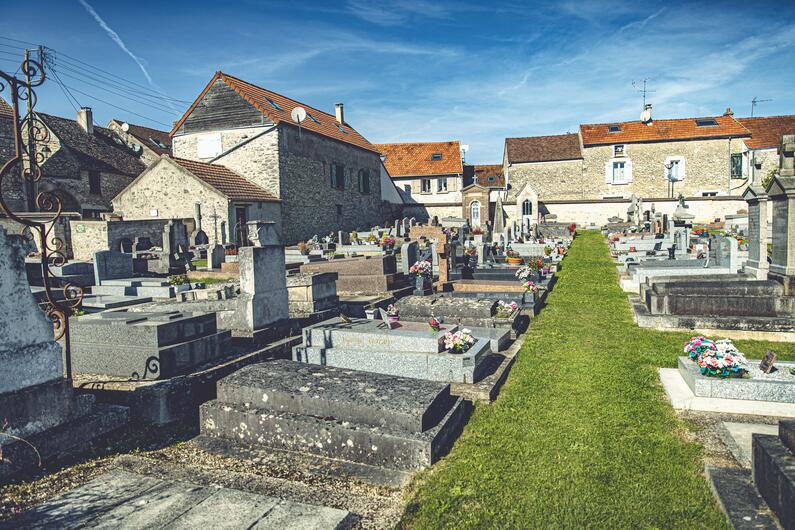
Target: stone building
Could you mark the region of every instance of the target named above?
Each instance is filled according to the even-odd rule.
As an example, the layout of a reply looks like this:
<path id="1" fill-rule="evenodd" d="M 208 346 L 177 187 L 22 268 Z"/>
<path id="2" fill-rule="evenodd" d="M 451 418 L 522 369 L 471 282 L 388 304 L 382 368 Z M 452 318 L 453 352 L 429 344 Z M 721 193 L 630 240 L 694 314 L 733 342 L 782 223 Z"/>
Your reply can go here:
<path id="1" fill-rule="evenodd" d="M 756 134 L 728 109 L 725 114 L 713 117 L 657 120 L 652 118 L 650 104 L 643 120 L 581 125 L 578 132 L 564 135 L 506 139 L 503 164 L 509 190 L 505 206 L 509 217 L 515 220 L 530 217 L 534 223 L 549 213 L 556 213 L 558 220 L 600 224 L 613 216 L 625 217 L 629 199 L 633 194 L 644 199 L 647 204 L 655 203 L 658 211 L 671 214 L 676 206 L 676 198 L 681 192 L 693 206 L 697 222 L 707 222 L 745 208 L 741 196 L 748 183 L 748 171 L 741 170 L 744 154 L 755 149 L 765 150 L 774 147 L 775 142 L 754 139 L 763 137 L 760 129 L 772 130 L 771 124 L 760 122 Z"/>
<path id="2" fill-rule="evenodd" d="M 0 168 L 15 155 L 13 111 L 10 106 L 4 99 L 0 98 Z M 12 180 L 16 180 L 16 175 L 7 178 L 2 184 L 3 198 L 11 209 L 15 211 L 20 211 L 25 209 L 25 205 L 24 194 L 20 186 L 16 185 Z"/>
<path id="3" fill-rule="evenodd" d="M 388 218 L 383 212 L 387 206 L 382 202 L 380 181 L 381 163 L 377 149 L 344 120 L 343 104 L 337 104 L 335 116 L 221 72 L 217 72 L 170 133 L 173 154 L 177 157 L 223 165 L 282 201 L 282 222 L 285 241 L 290 243 L 338 230 L 354 230 L 382 223 Z M 292 119 L 291 112 L 300 106 L 307 114 L 300 126 Z"/>
<path id="4" fill-rule="evenodd" d="M 211 244 L 232 242 L 240 246 L 248 243 L 246 230 L 248 221 L 261 220 L 271 220 L 281 223 L 281 202 L 272 194 L 222 165 L 171 157 L 164 154 L 113 199 L 114 212 L 126 221 L 158 219 L 191 219 L 195 221 L 196 231 L 202 230 Z"/>
<path id="5" fill-rule="evenodd" d="M 744 148 L 741 154 L 734 154 L 732 161 L 732 170 L 734 174 L 755 183 L 760 184 L 778 169 L 779 160 L 778 151 L 782 136 L 786 134 L 795 134 L 795 115 L 782 116 L 738 118 L 739 122 L 751 133 L 751 137 L 743 140 Z"/>
<path id="6" fill-rule="evenodd" d="M 485 226 L 488 221 L 493 222 L 496 202 L 498 193 L 502 193 L 505 188 L 505 183 L 502 165 L 496 164 L 492 165 L 473 165 L 473 172 L 472 182 L 465 186 L 462 193 L 461 217 L 466 218 L 471 226 Z"/>
<path id="7" fill-rule="evenodd" d="M 168 132 L 133 124 L 116 119 L 112 119 L 108 124 L 108 128 L 117 134 L 134 152 L 138 153 L 142 162 L 147 166 L 158 161 L 162 154 L 171 154 L 171 141 Z"/>
<path id="8" fill-rule="evenodd" d="M 459 216 L 461 212 L 463 180 L 464 171 L 461 156 L 461 147 L 458 140 L 442 142 L 415 142 L 409 143 L 375 144 L 381 153 L 385 167 L 403 198 L 404 204 L 403 212 L 405 216 L 414 217 L 423 222 L 435 216 L 439 219 L 450 216 Z"/>

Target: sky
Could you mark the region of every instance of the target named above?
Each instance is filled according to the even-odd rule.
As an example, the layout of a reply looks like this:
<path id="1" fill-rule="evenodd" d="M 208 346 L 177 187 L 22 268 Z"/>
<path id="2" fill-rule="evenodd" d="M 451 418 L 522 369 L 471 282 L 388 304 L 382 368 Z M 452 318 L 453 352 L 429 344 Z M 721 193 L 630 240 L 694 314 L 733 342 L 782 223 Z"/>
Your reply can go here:
<path id="1" fill-rule="evenodd" d="M 33 8 L 28 2 L 4 2 L 0 31 L 0 70 L 14 72 L 24 46 L 45 45 L 53 73 L 38 90 L 38 111 L 72 117 L 78 105 L 92 106 L 96 123 L 105 124 L 112 118 L 166 130 L 179 118 L 218 69 L 333 114 L 336 101 L 345 103 L 346 120 L 372 143 L 458 140 L 469 146 L 468 163 L 501 163 L 505 137 L 574 133 L 580 124 L 638 119 L 644 101 L 634 85 L 646 78 L 655 119 L 720 115 L 730 106 L 738 116 L 750 116 L 752 98 L 760 99 L 755 115 L 795 114 L 795 2 L 676 2 L 585 0 L 554 2 L 490 2 L 410 0 L 383 2 L 365 0 L 329 1 L 161 1 L 39 0 Z"/>

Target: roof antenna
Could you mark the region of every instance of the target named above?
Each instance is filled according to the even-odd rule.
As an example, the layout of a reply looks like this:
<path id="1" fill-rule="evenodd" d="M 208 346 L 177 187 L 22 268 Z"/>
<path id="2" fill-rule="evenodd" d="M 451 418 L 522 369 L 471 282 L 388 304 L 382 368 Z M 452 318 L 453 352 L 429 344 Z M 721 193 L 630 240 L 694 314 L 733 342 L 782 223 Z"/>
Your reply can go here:
<path id="1" fill-rule="evenodd" d="M 639 81 L 632 81 L 632 85 L 637 91 L 642 93 L 643 99 L 643 109 L 647 108 L 646 107 L 646 99 L 647 93 L 653 93 L 657 91 L 655 90 L 647 89 L 647 82 L 650 78 L 645 78 Z M 640 86 L 642 82 L 642 89 Z"/>
<path id="2" fill-rule="evenodd" d="M 755 96 L 752 100 L 752 107 L 750 117 L 754 117 L 755 108 L 758 103 L 774 101 L 771 99 L 759 99 Z"/>

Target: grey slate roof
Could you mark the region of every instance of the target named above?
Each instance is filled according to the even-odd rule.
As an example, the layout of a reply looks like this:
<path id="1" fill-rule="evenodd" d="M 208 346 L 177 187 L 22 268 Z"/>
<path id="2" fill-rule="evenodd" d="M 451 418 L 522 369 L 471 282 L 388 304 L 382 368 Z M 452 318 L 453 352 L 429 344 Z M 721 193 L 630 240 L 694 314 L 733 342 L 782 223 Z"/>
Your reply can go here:
<path id="1" fill-rule="evenodd" d="M 39 116 L 61 142 L 62 148 L 42 164 L 45 176 L 77 177 L 80 170 L 93 170 L 130 176 L 138 176 L 146 167 L 136 154 L 123 143 L 117 143 L 115 134 L 108 129 L 94 125 L 94 135 L 88 135 L 75 120 L 39 113 Z"/>

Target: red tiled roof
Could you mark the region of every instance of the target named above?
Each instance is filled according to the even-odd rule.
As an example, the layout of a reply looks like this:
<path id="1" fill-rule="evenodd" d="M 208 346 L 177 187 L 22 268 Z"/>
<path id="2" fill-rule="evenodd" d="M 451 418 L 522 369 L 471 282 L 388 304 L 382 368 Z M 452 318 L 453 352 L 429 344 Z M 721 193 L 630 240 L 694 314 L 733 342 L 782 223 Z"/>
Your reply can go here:
<path id="1" fill-rule="evenodd" d="M 129 127 L 128 133 L 139 140 L 140 142 L 159 155 L 166 154 L 170 154 L 171 139 L 168 132 L 132 124 L 127 122 Z M 123 120 L 113 120 L 120 124 L 125 123 Z M 167 147 L 162 148 L 155 141 L 159 142 Z"/>
<path id="2" fill-rule="evenodd" d="M 301 124 L 302 129 L 307 130 L 371 151 L 376 151 L 375 147 L 346 122 L 340 125 L 336 120 L 335 116 L 277 93 L 262 88 L 219 71 L 213 77 L 200 95 L 170 132 L 169 136 L 173 136 L 182 124 L 192 112 L 216 80 L 220 79 L 273 122 L 277 124 L 281 122 L 296 125 L 291 116 L 291 111 L 296 107 L 303 107 L 309 115 Z M 310 116 L 316 117 L 317 121 L 311 120 Z M 270 101 L 274 102 L 279 108 L 272 105 Z"/>
<path id="3" fill-rule="evenodd" d="M 375 144 L 375 146 L 384 157 L 384 164 L 391 177 L 427 175 L 461 174 L 463 170 L 459 140 L 443 142 L 415 142 L 409 143 Z M 434 154 L 441 155 L 440 159 L 434 159 Z"/>
<path id="4" fill-rule="evenodd" d="M 506 138 L 505 142 L 507 159 L 509 163 L 558 161 L 563 160 L 574 160 L 582 158 L 579 135 L 573 134 L 512 138 Z"/>
<path id="5" fill-rule="evenodd" d="M 503 166 L 500 164 L 493 164 L 491 165 L 475 165 L 474 169 L 475 177 L 475 183 L 484 187 L 490 187 L 501 188 L 505 187 L 505 181 L 503 171 Z"/>
<path id="6" fill-rule="evenodd" d="M 750 132 L 731 116 L 724 115 L 715 117 L 655 120 L 648 124 L 637 121 L 579 125 L 584 146 L 593 145 L 623 143 L 684 140 L 748 136 Z M 701 127 L 696 125 L 696 120 L 705 120 L 714 119 L 718 125 Z M 622 130 L 612 133 L 607 128 L 612 125 L 617 125 Z"/>
<path id="7" fill-rule="evenodd" d="M 13 118 L 13 110 L 11 106 L 0 96 L 0 117 L 4 117 Z"/>
<path id="8" fill-rule="evenodd" d="M 172 158 L 172 160 L 200 179 L 232 200 L 248 200 L 269 202 L 279 200 L 260 187 L 252 183 L 224 166 L 180 158 Z"/>
<path id="9" fill-rule="evenodd" d="M 753 149 L 778 148 L 781 143 L 781 137 L 786 134 L 795 134 L 795 115 L 742 118 L 737 119 L 743 126 L 751 132 L 751 138 L 744 140 L 747 147 Z"/>

